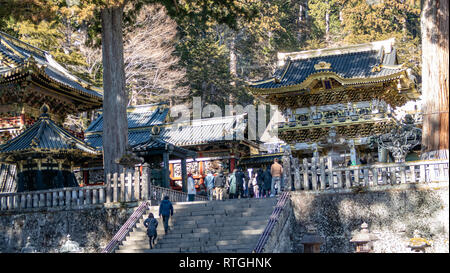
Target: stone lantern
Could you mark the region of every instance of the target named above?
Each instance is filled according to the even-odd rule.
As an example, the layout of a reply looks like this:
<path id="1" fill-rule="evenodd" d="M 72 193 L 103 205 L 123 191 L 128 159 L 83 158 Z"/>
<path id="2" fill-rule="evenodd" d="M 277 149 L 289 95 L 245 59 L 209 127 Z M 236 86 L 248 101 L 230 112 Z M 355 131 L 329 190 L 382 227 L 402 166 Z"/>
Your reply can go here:
<path id="1" fill-rule="evenodd" d="M 317 229 L 313 226 L 311 225 L 307 227 L 307 232 L 303 237 L 302 241 L 300 243 L 304 245 L 304 253 L 320 253 L 320 246 L 324 241 L 322 237 L 317 233 Z"/>
<path id="2" fill-rule="evenodd" d="M 25 246 L 21 249 L 21 253 L 37 253 L 37 251 L 33 245 L 32 246 L 30 239 L 32 238 L 28 237 L 27 238 L 27 242 Z"/>
<path id="3" fill-rule="evenodd" d="M 372 241 L 373 241 L 377 239 L 375 235 L 369 233 L 368 226 L 368 224 L 364 222 L 361 226 L 361 231 L 354 235 L 350 242 L 355 243 L 356 243 L 356 253 L 369 253 L 373 252 L 373 246 Z"/>
<path id="4" fill-rule="evenodd" d="M 81 251 L 81 250 L 78 243 L 70 239 L 70 235 L 68 234 L 66 238 L 67 238 L 66 242 L 63 244 L 59 252 L 62 253 L 80 253 Z"/>
<path id="5" fill-rule="evenodd" d="M 415 230 L 414 233 L 414 238 L 411 238 L 409 241 L 408 247 L 412 249 L 410 250 L 414 253 L 425 253 L 425 248 L 430 246 L 431 244 L 425 239 L 420 237 L 420 236 L 417 230 Z"/>

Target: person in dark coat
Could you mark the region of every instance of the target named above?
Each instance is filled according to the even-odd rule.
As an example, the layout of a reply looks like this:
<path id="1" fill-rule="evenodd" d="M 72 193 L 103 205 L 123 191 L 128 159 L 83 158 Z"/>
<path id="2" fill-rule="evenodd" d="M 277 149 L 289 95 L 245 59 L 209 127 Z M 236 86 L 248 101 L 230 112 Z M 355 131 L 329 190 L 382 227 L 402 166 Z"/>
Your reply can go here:
<path id="1" fill-rule="evenodd" d="M 159 214 L 160 218 L 162 216 L 164 227 L 165 233 L 166 235 L 169 229 L 168 224 L 170 216 L 173 216 L 173 206 L 171 202 L 169 201 L 169 197 L 167 196 L 165 196 L 160 205 L 159 210 Z"/>
<path id="2" fill-rule="evenodd" d="M 270 196 L 271 192 L 272 182 L 272 177 L 269 165 L 263 175 L 263 181 L 264 179 L 263 186 L 263 195 L 266 197 Z"/>
<path id="3" fill-rule="evenodd" d="M 264 181 L 264 172 L 262 168 L 259 168 L 256 173 L 256 179 L 258 187 L 260 192 L 259 194 L 260 198 L 264 196 L 264 187 L 263 189 Z"/>
<path id="4" fill-rule="evenodd" d="M 236 198 L 238 197 L 242 198 L 244 194 L 244 190 L 245 176 L 242 170 L 241 169 L 237 169 L 239 170 L 235 173 L 236 180 L 236 184 L 237 188 L 236 193 Z"/>
<path id="5" fill-rule="evenodd" d="M 221 171 L 214 179 L 214 186 L 216 193 L 216 199 L 219 200 L 223 200 L 223 193 L 226 181 L 224 180 L 226 179 L 224 176 L 223 172 Z"/>
<path id="6" fill-rule="evenodd" d="M 149 217 L 144 221 L 144 225 L 147 229 L 147 234 L 149 238 L 149 242 L 150 248 L 151 250 L 153 248 L 152 243 L 155 244 L 155 242 L 157 235 L 157 230 L 158 222 L 154 217 L 153 213 L 151 213 L 147 216 Z"/>

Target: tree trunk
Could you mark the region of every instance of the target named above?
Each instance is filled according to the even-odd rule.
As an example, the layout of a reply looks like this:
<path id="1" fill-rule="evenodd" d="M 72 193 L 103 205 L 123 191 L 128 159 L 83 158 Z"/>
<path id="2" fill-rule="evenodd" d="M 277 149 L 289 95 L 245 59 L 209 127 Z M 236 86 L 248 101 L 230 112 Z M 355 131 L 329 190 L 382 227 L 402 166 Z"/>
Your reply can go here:
<path id="1" fill-rule="evenodd" d="M 115 161 L 121 158 L 125 152 L 128 144 L 128 130 L 126 112 L 127 101 L 127 96 L 125 88 L 125 80 L 123 46 L 122 20 L 123 12 L 123 6 L 115 6 L 117 7 L 106 8 L 101 11 L 102 27 L 102 51 L 103 73 L 103 88 L 104 92 L 103 109 L 103 142 L 104 168 L 105 174 L 119 171 L 119 166 Z"/>
<path id="2" fill-rule="evenodd" d="M 236 87 L 236 83 L 235 79 L 237 78 L 237 57 L 235 45 L 237 33 L 233 33 L 232 34 L 229 51 L 230 56 L 229 67 L 230 75 L 232 80 L 231 81 L 231 85 Z M 232 105 L 236 104 L 235 103 L 235 93 L 234 95 L 231 91 L 229 95 L 229 99 L 228 103 Z"/>
<path id="3" fill-rule="evenodd" d="M 449 34 L 449 4 L 448 0 L 422 0 L 421 26 L 422 34 L 422 80 L 423 114 L 422 158 L 426 159 L 433 158 L 448 158 L 449 140 L 449 77 L 449 46 L 448 42 Z"/>

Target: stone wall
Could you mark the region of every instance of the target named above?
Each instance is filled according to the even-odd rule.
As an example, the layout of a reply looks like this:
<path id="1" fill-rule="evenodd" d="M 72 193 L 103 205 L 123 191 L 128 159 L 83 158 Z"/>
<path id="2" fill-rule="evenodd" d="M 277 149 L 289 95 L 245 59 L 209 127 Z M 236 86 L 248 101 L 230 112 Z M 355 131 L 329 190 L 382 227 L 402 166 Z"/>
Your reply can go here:
<path id="1" fill-rule="evenodd" d="M 330 253 L 349 253 L 355 251 L 355 245 L 349 242 L 353 235 L 360 230 L 361 223 L 366 222 L 369 226 L 370 232 L 375 234 L 379 238 L 374 243 L 374 252 L 381 253 L 398 253 L 411 252 L 407 245 L 415 230 L 419 231 L 420 236 L 432 242 L 432 246 L 427 248 L 426 252 L 449 252 L 449 199 L 448 183 L 432 183 L 425 185 L 414 184 L 379 187 L 371 189 L 362 188 L 351 191 L 338 191 L 329 193 L 321 192 L 291 192 L 291 199 L 295 221 L 292 221 L 292 252 L 303 252 L 303 246 L 299 243 L 306 231 L 306 225 L 311 224 L 316 226 L 319 234 L 324 238 L 325 242 L 321 247 L 321 252 Z"/>
<path id="2" fill-rule="evenodd" d="M 52 253 L 59 252 L 59 249 L 66 240 L 67 233 L 71 235 L 71 240 L 77 242 L 81 247 L 83 252 L 97 252 L 101 251 L 134 211 L 135 206 L 125 207 L 105 207 L 101 205 L 94 205 L 89 208 L 57 209 L 43 209 L 25 213 L 14 214 L 2 212 L 0 214 L 0 253 L 15 253 L 20 252 L 27 242 L 27 236 L 31 237 L 31 243 L 39 252 Z"/>

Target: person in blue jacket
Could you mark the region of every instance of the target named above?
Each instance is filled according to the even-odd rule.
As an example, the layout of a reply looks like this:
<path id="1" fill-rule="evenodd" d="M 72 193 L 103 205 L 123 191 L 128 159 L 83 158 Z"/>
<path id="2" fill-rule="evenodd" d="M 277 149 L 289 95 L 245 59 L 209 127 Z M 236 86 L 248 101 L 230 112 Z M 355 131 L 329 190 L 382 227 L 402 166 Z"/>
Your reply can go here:
<path id="1" fill-rule="evenodd" d="M 152 243 L 155 244 L 155 242 L 157 235 L 157 230 L 158 222 L 154 217 L 153 213 L 150 213 L 148 217 L 144 222 L 144 225 L 147 229 L 147 234 L 149 238 L 149 242 L 150 248 L 151 250 L 153 248 Z"/>
<path id="2" fill-rule="evenodd" d="M 211 200 L 213 199 L 214 181 L 214 177 L 212 171 L 209 171 L 207 175 L 204 180 L 207 190 L 207 195 L 209 200 Z"/>
<path id="3" fill-rule="evenodd" d="M 162 216 L 165 233 L 166 235 L 169 229 L 169 228 L 168 224 L 170 216 L 173 216 L 173 206 L 171 202 L 169 200 L 169 196 L 165 196 L 160 205 L 159 210 L 159 214 L 160 218 Z"/>

